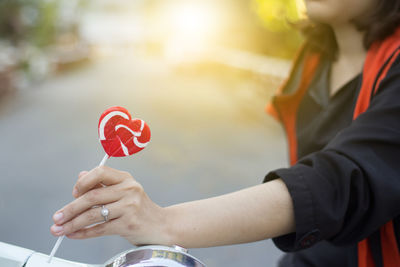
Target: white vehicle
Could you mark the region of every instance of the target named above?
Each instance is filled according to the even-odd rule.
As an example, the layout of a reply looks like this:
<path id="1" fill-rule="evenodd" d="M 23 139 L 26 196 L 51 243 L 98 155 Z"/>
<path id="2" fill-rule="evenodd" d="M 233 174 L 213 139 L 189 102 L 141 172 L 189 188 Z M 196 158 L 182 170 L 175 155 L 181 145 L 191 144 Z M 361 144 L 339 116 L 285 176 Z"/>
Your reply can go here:
<path id="1" fill-rule="evenodd" d="M 60 267 L 146 267 L 205 267 L 204 264 L 194 257 L 187 253 L 187 250 L 178 246 L 169 247 L 163 246 L 145 246 L 123 252 L 114 257 L 103 264 L 87 264 L 69 261 L 54 257 L 50 263 L 48 263 L 49 255 L 38 253 L 34 251 L 16 246 L 0 242 L 0 267 L 45 267 L 49 266 Z"/>

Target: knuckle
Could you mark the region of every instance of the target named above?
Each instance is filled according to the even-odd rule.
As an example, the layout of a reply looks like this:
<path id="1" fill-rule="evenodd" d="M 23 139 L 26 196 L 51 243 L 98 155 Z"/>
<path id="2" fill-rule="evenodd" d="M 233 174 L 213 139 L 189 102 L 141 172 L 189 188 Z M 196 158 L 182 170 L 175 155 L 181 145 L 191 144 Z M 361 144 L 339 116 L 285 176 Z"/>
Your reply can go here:
<path id="1" fill-rule="evenodd" d="M 136 191 L 136 192 L 140 193 L 144 193 L 144 189 L 142 185 L 136 182 L 134 184 L 134 188 Z"/>
<path id="2" fill-rule="evenodd" d="M 78 178 L 80 179 L 84 177 L 88 172 L 86 171 L 82 171 L 78 174 Z"/>
<path id="3" fill-rule="evenodd" d="M 130 173 L 126 171 L 120 171 L 122 177 L 126 178 L 124 179 L 132 178 L 132 177 Z"/>
<path id="4" fill-rule="evenodd" d="M 96 203 L 99 197 L 99 193 L 100 193 L 99 191 L 95 189 L 96 190 L 92 190 L 88 192 L 84 195 L 86 200 L 90 203 L 92 204 Z"/>
<path id="5" fill-rule="evenodd" d="M 96 215 L 98 215 L 96 211 L 94 210 L 96 209 L 91 209 L 89 212 L 88 210 L 87 219 L 90 223 L 95 222 L 96 222 L 98 218 L 97 218 L 98 216 Z"/>
<path id="6" fill-rule="evenodd" d="M 77 183 L 76 181 L 75 188 L 79 191 L 77 192 L 81 191 L 81 190 L 83 187 L 84 182 L 82 178 L 78 178 Z"/>
<path id="7" fill-rule="evenodd" d="M 133 210 L 137 211 L 140 208 L 141 204 L 141 198 L 137 196 L 129 196 L 127 202 L 129 203 L 127 203 L 129 207 L 130 207 L 133 212 Z"/>
<path id="8" fill-rule="evenodd" d="M 103 176 L 106 170 L 105 171 L 105 166 L 99 166 L 94 169 L 94 173 L 96 177 L 100 177 Z"/>
<path id="9" fill-rule="evenodd" d="M 76 229 L 76 222 L 73 220 L 64 225 L 64 232 L 67 233 L 75 232 L 75 231 L 79 229 Z"/>
<path id="10" fill-rule="evenodd" d="M 130 180 L 126 182 L 126 187 L 124 188 L 128 191 L 130 191 L 136 193 L 136 194 L 144 192 L 144 190 L 142 186 L 142 185 L 135 181 L 131 180 Z"/>
<path id="11" fill-rule="evenodd" d="M 75 205 L 71 203 L 70 205 L 69 205 L 62 211 L 64 215 L 66 218 L 67 219 L 73 217 L 73 214 L 74 216 L 76 210 Z"/>

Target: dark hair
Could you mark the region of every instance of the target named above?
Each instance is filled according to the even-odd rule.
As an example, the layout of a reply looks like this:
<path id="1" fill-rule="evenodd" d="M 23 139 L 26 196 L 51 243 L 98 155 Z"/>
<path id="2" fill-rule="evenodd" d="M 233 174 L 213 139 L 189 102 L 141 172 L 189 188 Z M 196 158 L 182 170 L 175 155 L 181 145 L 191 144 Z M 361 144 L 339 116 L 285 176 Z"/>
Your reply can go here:
<path id="1" fill-rule="evenodd" d="M 400 0 L 379 0 L 376 7 L 370 14 L 359 19 L 356 19 L 353 21 L 359 30 L 365 31 L 364 40 L 364 44 L 365 48 L 369 48 L 373 42 L 382 40 L 391 35 L 400 24 Z"/>
<path id="2" fill-rule="evenodd" d="M 365 48 L 367 49 L 376 41 L 380 41 L 391 35 L 400 24 L 400 0 L 378 0 L 376 8 L 370 12 L 357 19 L 354 19 L 353 22 L 356 26 L 358 30 L 365 32 L 363 43 Z M 337 45 L 333 30 L 330 26 L 325 24 L 308 22 L 304 23 L 302 22 L 298 28 L 304 33 L 311 47 L 329 56 L 336 57 Z"/>

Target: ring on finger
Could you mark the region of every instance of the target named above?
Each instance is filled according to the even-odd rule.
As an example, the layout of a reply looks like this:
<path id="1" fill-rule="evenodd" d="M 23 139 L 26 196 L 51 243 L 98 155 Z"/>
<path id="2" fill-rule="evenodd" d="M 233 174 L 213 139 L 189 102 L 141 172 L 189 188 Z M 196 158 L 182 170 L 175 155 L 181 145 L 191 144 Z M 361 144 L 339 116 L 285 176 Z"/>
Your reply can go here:
<path id="1" fill-rule="evenodd" d="M 102 211 L 100 211 L 103 218 L 104 218 L 104 222 L 107 222 L 108 221 L 108 217 L 110 212 L 109 211 L 105 206 L 106 205 L 102 205 L 101 210 Z"/>

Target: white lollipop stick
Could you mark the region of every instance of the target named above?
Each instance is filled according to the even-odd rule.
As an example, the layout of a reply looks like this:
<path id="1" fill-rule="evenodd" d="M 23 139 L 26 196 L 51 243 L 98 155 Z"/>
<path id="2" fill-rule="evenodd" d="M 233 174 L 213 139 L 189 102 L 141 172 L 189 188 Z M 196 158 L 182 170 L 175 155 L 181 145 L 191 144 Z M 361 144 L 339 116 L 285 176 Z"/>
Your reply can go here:
<path id="1" fill-rule="evenodd" d="M 57 240 L 50 254 L 49 258 L 47 262 L 50 263 L 51 263 L 52 259 L 59 247 L 65 236 L 65 235 L 61 236 L 57 239 Z"/>
<path id="2" fill-rule="evenodd" d="M 63 235 L 58 238 L 51 252 L 48 260 L 47 263 L 51 263 L 52 259 L 53 258 L 65 236 L 66 235 Z M 106 153 L 99 165 L 100 166 L 104 166 L 106 162 L 109 157 Z"/>
<path id="3" fill-rule="evenodd" d="M 109 157 L 108 154 L 105 154 L 105 155 L 99 165 L 100 166 L 104 166 L 106 162 Z"/>

